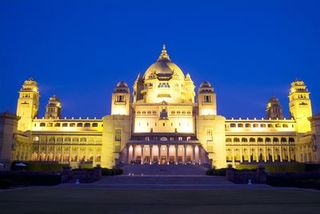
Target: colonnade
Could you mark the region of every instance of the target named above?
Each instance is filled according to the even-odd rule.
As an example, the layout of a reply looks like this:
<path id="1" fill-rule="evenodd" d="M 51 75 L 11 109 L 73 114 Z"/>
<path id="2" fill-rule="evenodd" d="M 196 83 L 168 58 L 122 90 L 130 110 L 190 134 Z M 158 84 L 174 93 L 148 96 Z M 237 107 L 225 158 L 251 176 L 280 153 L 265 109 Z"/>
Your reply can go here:
<path id="1" fill-rule="evenodd" d="M 127 145 L 127 153 L 128 163 L 145 164 L 176 164 L 187 163 L 200 164 L 202 161 L 202 155 L 200 146 L 192 144 L 175 145 L 169 144 L 165 145 L 161 144 L 152 145 L 148 144 L 141 145 Z"/>

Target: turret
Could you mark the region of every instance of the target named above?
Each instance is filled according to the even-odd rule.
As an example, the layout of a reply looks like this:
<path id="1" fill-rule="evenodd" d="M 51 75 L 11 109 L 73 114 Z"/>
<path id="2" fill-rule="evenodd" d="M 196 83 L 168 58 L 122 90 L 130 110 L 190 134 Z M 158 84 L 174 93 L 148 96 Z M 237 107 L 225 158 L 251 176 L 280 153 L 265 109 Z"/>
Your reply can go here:
<path id="1" fill-rule="evenodd" d="M 213 88 L 209 82 L 202 82 L 198 91 L 198 101 L 199 115 L 215 115 L 217 114 L 216 101 L 216 95 Z"/>
<path id="2" fill-rule="evenodd" d="M 18 130 L 22 131 L 31 130 L 32 124 L 32 120 L 37 116 L 39 107 L 39 92 L 37 84 L 37 82 L 30 78 L 30 79 L 26 80 L 22 86 L 22 87 L 19 92 L 19 96 L 17 104 L 17 110 L 16 114 L 20 117 L 20 119 L 18 123 Z"/>
<path id="3" fill-rule="evenodd" d="M 311 101 L 309 96 L 310 94 L 304 82 L 300 80 L 297 80 L 293 82 L 292 81 L 291 85 L 289 97 L 289 104 L 291 116 L 296 120 L 297 132 L 302 133 L 308 132 L 311 131 L 310 122 L 308 119 L 312 116 L 312 112 Z"/>
<path id="4" fill-rule="evenodd" d="M 49 118 L 56 119 L 61 118 L 61 112 L 62 108 L 60 100 L 55 95 L 51 97 L 50 97 L 47 105 L 46 108 L 45 118 Z"/>
<path id="5" fill-rule="evenodd" d="M 123 81 L 119 82 L 118 82 L 116 87 L 114 90 L 112 95 L 111 112 L 112 115 L 129 115 L 130 113 L 130 90 L 127 84 Z"/>
<path id="6" fill-rule="evenodd" d="M 282 109 L 279 100 L 275 97 L 271 97 L 273 98 L 270 98 L 267 104 L 266 113 L 267 120 L 268 119 L 274 119 L 272 120 L 279 119 L 284 119 Z"/>
<path id="7" fill-rule="evenodd" d="M 136 102 L 140 100 L 143 100 L 143 96 L 142 91 L 144 87 L 143 84 L 143 79 L 141 75 L 139 74 L 136 79 L 133 87 L 134 89 L 133 96 L 133 100 L 134 98 L 133 102 Z"/>

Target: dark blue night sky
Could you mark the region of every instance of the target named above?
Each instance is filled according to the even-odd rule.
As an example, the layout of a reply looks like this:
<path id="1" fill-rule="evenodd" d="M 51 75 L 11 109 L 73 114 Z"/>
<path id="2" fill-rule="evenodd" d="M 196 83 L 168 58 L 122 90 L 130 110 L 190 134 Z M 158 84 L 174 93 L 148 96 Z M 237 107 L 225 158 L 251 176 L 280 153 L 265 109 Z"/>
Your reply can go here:
<path id="1" fill-rule="evenodd" d="M 304 80 L 311 92 L 314 113 L 320 112 L 320 0 L 284 1 L 279 0 L 271 1 L 176 1 L 170 0 L 140 1 L 50 1 L 0 0 L 0 52 L 1 92 L 0 111 L 15 111 L 18 90 L 25 79 L 32 77 L 38 82 L 41 94 L 41 107 L 39 116 L 43 116 L 48 97 L 54 94 L 61 98 L 63 105 L 63 116 L 72 117 L 101 117 L 110 113 L 110 101 L 112 90 L 118 81 L 125 80 L 131 87 L 138 73 L 143 73 L 157 58 L 165 41 L 171 58 L 185 73 L 189 72 L 197 87 L 202 81 L 209 80 L 213 85 L 217 94 L 218 113 L 229 117 L 264 117 L 266 102 L 272 96 L 276 96 L 280 99 L 284 112 L 288 118 L 288 93 L 291 81 L 297 78 Z"/>

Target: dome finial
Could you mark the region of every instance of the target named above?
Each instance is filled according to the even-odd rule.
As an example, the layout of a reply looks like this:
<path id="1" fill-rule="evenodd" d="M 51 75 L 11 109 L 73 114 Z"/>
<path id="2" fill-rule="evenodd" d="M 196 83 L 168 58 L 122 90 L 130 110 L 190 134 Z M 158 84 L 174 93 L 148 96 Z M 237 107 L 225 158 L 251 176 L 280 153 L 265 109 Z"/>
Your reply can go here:
<path id="1" fill-rule="evenodd" d="M 163 60 L 169 60 L 170 62 L 170 58 L 167 52 L 166 48 L 166 44 L 164 42 L 163 45 L 161 53 L 158 59 L 158 61 Z"/>
<path id="2" fill-rule="evenodd" d="M 163 43 L 163 50 L 166 50 L 166 45 L 167 44 Z"/>

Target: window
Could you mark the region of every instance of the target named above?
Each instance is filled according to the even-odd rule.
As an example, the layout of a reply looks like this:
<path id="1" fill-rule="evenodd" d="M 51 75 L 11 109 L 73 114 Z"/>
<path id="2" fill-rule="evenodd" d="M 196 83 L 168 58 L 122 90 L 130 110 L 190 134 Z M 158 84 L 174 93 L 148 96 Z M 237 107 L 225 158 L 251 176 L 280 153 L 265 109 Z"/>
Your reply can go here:
<path id="1" fill-rule="evenodd" d="M 207 132 L 207 141 L 212 141 L 213 139 L 213 133 L 211 129 L 208 129 Z"/>
<path id="2" fill-rule="evenodd" d="M 250 141 L 251 142 L 255 142 L 255 138 L 250 138 L 249 142 Z"/>
<path id="3" fill-rule="evenodd" d="M 81 123 L 77 123 L 77 127 L 83 127 L 83 124 Z"/>
<path id="4" fill-rule="evenodd" d="M 40 123 L 40 127 L 45 127 L 45 123 Z"/>
<path id="5" fill-rule="evenodd" d="M 241 128 L 243 127 L 243 124 L 238 124 L 238 127 Z"/>
<path id="6" fill-rule="evenodd" d="M 60 127 L 61 124 L 59 123 L 55 123 L 55 127 Z"/>
<path id="7" fill-rule="evenodd" d="M 68 125 L 68 123 L 64 123 L 63 122 L 62 127 L 67 127 Z"/>
<path id="8" fill-rule="evenodd" d="M 70 123 L 70 127 L 75 127 L 75 123 Z"/>
<path id="9" fill-rule="evenodd" d="M 204 102 L 207 103 L 211 103 L 211 96 L 209 95 L 204 95 Z"/>
<path id="10" fill-rule="evenodd" d="M 234 142 L 240 142 L 239 138 L 234 138 Z"/>
<path id="11" fill-rule="evenodd" d="M 90 127 L 90 123 L 86 123 L 85 122 L 84 127 Z"/>
<path id="12" fill-rule="evenodd" d="M 226 138 L 226 142 L 232 142 L 231 138 Z"/>
<path id="13" fill-rule="evenodd" d="M 235 128 L 236 126 L 236 124 L 232 123 L 230 125 L 231 128 Z"/>
<path id="14" fill-rule="evenodd" d="M 250 128 L 251 126 L 251 124 L 247 123 L 245 125 L 246 128 Z"/>
<path id="15" fill-rule="evenodd" d="M 125 102 L 125 96 L 123 95 L 120 95 L 116 96 L 116 102 Z"/>
<path id="16" fill-rule="evenodd" d="M 115 141 L 121 141 L 121 129 L 115 129 Z"/>
<path id="17" fill-rule="evenodd" d="M 242 137 L 241 142 L 248 142 L 247 138 L 243 138 Z"/>
<path id="18" fill-rule="evenodd" d="M 98 123 L 94 123 L 93 122 L 92 127 L 98 127 Z"/>

